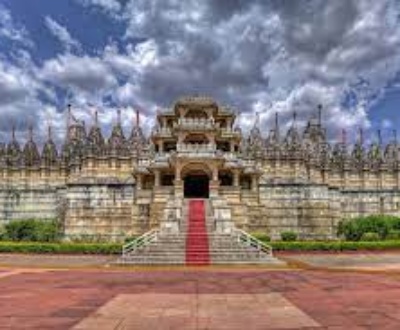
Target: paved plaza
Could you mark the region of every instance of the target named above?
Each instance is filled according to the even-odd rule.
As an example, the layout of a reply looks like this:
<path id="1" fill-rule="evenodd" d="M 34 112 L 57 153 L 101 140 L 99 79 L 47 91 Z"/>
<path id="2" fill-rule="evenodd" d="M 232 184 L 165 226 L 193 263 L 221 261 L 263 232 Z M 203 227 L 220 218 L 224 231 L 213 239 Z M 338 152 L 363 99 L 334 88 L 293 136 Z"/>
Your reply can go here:
<path id="1" fill-rule="evenodd" d="M 91 266 L 90 257 L 84 257 L 78 263 L 79 257 L 67 257 L 63 267 L 53 268 L 31 267 L 27 261 L 30 257 L 15 255 L 14 260 L 16 266 L 9 265 L 0 267 L 0 329 L 218 329 L 400 329 L 400 272 L 395 269 L 380 268 L 378 262 L 371 265 L 382 272 L 374 273 L 361 269 L 344 270 L 287 268 L 242 267 L 158 268 L 124 268 Z M 380 254 L 395 265 L 400 259 L 397 254 Z M 81 267 L 68 269 L 68 259 Z M 353 260 L 363 260 L 368 257 L 352 254 Z M 305 254 L 299 257 L 291 255 L 292 259 L 306 260 Z M 43 257 L 43 262 L 49 264 L 53 257 Z M 18 259 L 25 260 L 24 267 L 17 263 Z M 38 264 L 38 256 L 32 256 L 31 260 Z M 377 258 L 378 254 L 369 254 L 370 259 Z M 333 259 L 339 256 L 325 256 L 325 259 Z M 316 259 L 316 255 L 307 257 Z M 0 256 L 0 262 L 5 256 Z"/>

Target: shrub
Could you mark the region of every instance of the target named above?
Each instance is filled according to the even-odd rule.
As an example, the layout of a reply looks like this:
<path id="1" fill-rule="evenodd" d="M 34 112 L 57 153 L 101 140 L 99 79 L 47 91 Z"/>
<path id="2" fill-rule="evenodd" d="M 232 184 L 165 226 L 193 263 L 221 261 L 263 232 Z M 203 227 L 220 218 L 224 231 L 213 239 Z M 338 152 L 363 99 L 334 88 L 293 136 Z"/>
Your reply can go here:
<path id="1" fill-rule="evenodd" d="M 281 240 L 284 241 L 296 241 L 297 239 L 297 233 L 290 231 L 285 231 L 280 234 L 281 236 Z"/>
<path id="2" fill-rule="evenodd" d="M 349 241 L 359 241 L 364 234 L 373 232 L 378 234 L 380 239 L 385 239 L 388 234 L 390 229 L 397 227 L 400 223 L 400 219 L 392 216 L 373 215 L 365 217 L 360 217 L 341 221 L 339 224 L 337 233 L 339 237 L 343 237 Z"/>
<path id="3" fill-rule="evenodd" d="M 53 242 L 59 240 L 61 236 L 60 233 L 60 229 L 57 221 L 53 220 L 19 220 L 15 221 L 8 222 L 4 227 L 5 233 L 3 238 L 13 241 L 22 241 L 45 242 Z"/>
<path id="4" fill-rule="evenodd" d="M 364 232 L 361 237 L 361 241 L 379 241 L 380 239 L 380 237 L 378 233 L 372 232 Z"/>
<path id="5" fill-rule="evenodd" d="M 400 240 L 400 230 L 398 229 L 391 229 L 388 234 L 386 238 L 386 239 L 391 240 Z"/>

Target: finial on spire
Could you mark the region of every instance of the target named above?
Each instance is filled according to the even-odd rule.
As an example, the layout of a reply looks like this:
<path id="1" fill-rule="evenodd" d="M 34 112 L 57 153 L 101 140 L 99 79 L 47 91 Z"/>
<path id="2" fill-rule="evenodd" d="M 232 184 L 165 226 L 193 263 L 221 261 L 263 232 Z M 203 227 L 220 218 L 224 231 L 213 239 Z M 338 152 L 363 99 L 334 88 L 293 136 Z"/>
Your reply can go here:
<path id="1" fill-rule="evenodd" d="M 347 143 L 347 133 L 345 129 L 342 129 L 342 143 L 345 144 Z"/>
<path id="2" fill-rule="evenodd" d="M 28 127 L 28 137 L 29 141 L 33 141 L 33 126 L 31 122 Z"/>
<path id="3" fill-rule="evenodd" d="M 292 126 L 294 126 L 296 122 L 297 117 L 297 113 L 294 109 L 293 114 L 293 121 Z"/>
<path id="4" fill-rule="evenodd" d="M 50 123 L 48 123 L 48 139 L 49 141 L 52 140 L 52 128 Z"/>
<path id="5" fill-rule="evenodd" d="M 322 104 L 319 104 L 318 107 L 318 123 L 320 127 L 322 123 Z"/>
<path id="6" fill-rule="evenodd" d="M 256 115 L 254 126 L 255 128 L 259 128 L 260 120 L 260 114 L 257 110 Z"/>
<path id="7" fill-rule="evenodd" d="M 117 124 L 120 125 L 121 123 L 121 109 L 117 109 Z"/>
<path id="8" fill-rule="evenodd" d="M 99 126 L 98 123 L 98 112 L 96 108 L 95 113 L 95 126 L 98 127 Z"/>
<path id="9" fill-rule="evenodd" d="M 140 116 L 139 111 L 140 110 L 136 109 L 136 126 L 139 127 L 140 123 Z"/>
<path id="10" fill-rule="evenodd" d="M 275 129 L 277 133 L 279 129 L 279 116 L 277 111 L 275 114 Z"/>
<path id="11" fill-rule="evenodd" d="M 382 141 L 381 130 L 379 129 L 378 128 L 377 133 L 378 143 L 380 147 L 382 145 Z"/>
<path id="12" fill-rule="evenodd" d="M 397 131 L 395 128 L 392 132 L 393 134 L 393 138 L 395 143 L 397 143 Z"/>
<path id="13" fill-rule="evenodd" d="M 359 141 L 360 145 L 363 145 L 364 141 L 363 140 L 363 130 L 361 126 L 359 129 Z"/>
<path id="14" fill-rule="evenodd" d="M 69 104 L 71 103 L 67 104 L 67 127 L 70 127 L 71 126 L 72 116 L 71 104 Z"/>
<path id="15" fill-rule="evenodd" d="M 12 127 L 12 140 L 15 141 L 16 139 L 15 133 L 16 127 L 15 129 L 15 125 L 13 122 Z"/>

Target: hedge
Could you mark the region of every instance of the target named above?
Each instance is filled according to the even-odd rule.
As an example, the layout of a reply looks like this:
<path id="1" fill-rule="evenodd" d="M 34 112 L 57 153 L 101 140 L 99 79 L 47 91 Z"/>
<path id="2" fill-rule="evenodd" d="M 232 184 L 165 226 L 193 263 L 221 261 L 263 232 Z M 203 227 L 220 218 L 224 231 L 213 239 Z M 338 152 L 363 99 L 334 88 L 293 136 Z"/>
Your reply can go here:
<path id="1" fill-rule="evenodd" d="M 26 253 L 49 254 L 85 254 L 92 255 L 96 254 L 117 255 L 121 253 L 122 248 L 122 244 L 114 243 L 50 243 L 28 242 L 0 242 L 0 253 Z M 271 246 L 274 251 L 330 251 L 332 252 L 366 250 L 372 251 L 395 250 L 400 250 L 400 240 L 387 240 L 385 241 L 360 241 L 356 242 L 342 241 L 294 241 L 290 242 L 276 241 L 271 242 L 267 241 L 265 243 Z"/>
<path id="2" fill-rule="evenodd" d="M 264 242 L 272 247 L 274 251 L 347 251 L 368 250 L 372 251 L 387 250 L 400 250 L 400 240 L 388 240 L 384 241 L 359 241 L 355 242 L 347 241 L 300 241 L 286 242 L 280 241 Z"/>
<path id="3" fill-rule="evenodd" d="M 122 245 L 117 243 L 104 243 L 100 244 L 94 243 L 50 243 L 28 242 L 0 242 L 0 253 L 18 253 L 61 254 L 120 254 L 122 249 Z"/>

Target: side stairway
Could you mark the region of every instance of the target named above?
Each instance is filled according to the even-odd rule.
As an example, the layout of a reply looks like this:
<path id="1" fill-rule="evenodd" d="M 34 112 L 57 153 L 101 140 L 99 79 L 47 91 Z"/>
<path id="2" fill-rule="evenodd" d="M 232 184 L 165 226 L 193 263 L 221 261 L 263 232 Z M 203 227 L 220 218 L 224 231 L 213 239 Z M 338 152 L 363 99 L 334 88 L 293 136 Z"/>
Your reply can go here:
<path id="1" fill-rule="evenodd" d="M 178 230 L 174 232 L 157 229 L 148 232 L 124 246 L 122 256 L 117 263 L 126 264 L 159 265 L 163 264 L 188 265 L 231 264 L 283 264 L 279 260 L 273 257 L 272 248 L 243 231 L 232 226 L 229 231 L 217 230 L 218 216 L 218 210 L 214 209 L 209 200 L 197 199 L 184 201 L 182 208 L 182 219 Z"/>

